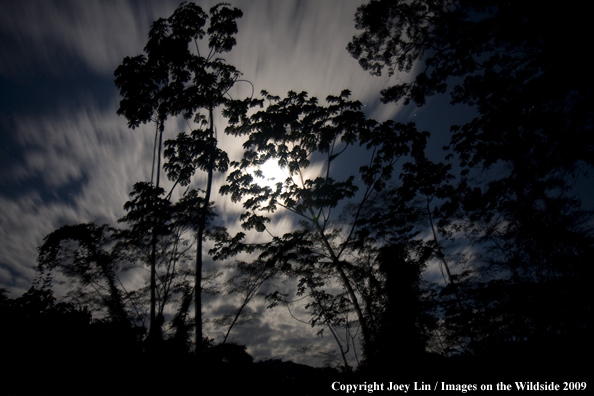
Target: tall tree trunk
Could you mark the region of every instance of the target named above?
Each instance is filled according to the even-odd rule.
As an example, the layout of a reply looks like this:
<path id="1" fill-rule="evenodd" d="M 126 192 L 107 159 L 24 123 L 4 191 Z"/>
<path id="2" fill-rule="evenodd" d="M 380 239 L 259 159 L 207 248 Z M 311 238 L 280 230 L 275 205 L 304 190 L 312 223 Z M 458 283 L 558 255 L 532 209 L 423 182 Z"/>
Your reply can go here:
<path id="1" fill-rule="evenodd" d="M 208 210 L 212 186 L 214 159 L 214 149 L 209 154 L 209 160 L 207 172 L 207 183 L 204 203 L 201 211 L 198 231 L 197 234 L 196 268 L 195 279 L 195 309 L 196 331 L 196 352 L 201 351 L 201 346 L 203 334 L 202 309 L 202 301 L 201 297 L 202 287 L 201 288 L 203 263 L 202 256 L 202 241 L 205 229 Z M 212 104 L 209 109 L 209 138 L 214 139 L 213 112 Z"/>
<path id="2" fill-rule="evenodd" d="M 156 340 L 157 335 L 160 324 L 157 324 L 156 317 L 156 251 L 157 245 L 156 224 L 153 224 L 151 246 L 150 267 L 150 316 L 149 339 L 149 344 L 153 345 Z M 157 120 L 157 130 L 159 134 L 156 175 L 156 188 L 159 188 L 160 180 L 161 156 L 162 137 L 163 131 L 162 123 Z M 153 210 L 157 209 L 153 200 Z M 153 161 L 153 170 L 154 168 L 154 159 Z"/>

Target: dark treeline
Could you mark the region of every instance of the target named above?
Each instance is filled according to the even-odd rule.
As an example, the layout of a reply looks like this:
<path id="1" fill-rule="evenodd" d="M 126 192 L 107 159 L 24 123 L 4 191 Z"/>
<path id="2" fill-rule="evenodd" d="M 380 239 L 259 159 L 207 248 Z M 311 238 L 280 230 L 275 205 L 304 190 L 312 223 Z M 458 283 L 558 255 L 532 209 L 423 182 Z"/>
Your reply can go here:
<path id="1" fill-rule="evenodd" d="M 359 33 L 346 48 L 364 69 L 375 75 L 402 76 L 377 95 L 385 105 L 424 106 L 433 95 L 450 95 L 452 104 L 473 107 L 472 119 L 462 125 L 451 125 L 449 144 L 440 152 L 430 152 L 431 131 L 419 131 L 414 123 L 370 120 L 348 90 L 330 94 L 323 103 L 304 92 L 289 92 L 283 97 L 267 92 L 235 100 L 228 93 L 238 84 L 249 84 L 222 56 L 233 49 L 241 11 L 223 3 L 206 12 L 193 3 L 183 3 L 171 17 L 153 22 L 144 54 L 125 58 L 114 74 L 122 99 L 118 110 L 132 129 L 150 122 L 156 127 L 151 180 L 135 183 L 119 225 L 69 224 L 47 235 L 39 249 L 38 277 L 30 291 L 14 301 L 2 294 L 4 358 L 50 366 L 58 355 L 63 365 L 48 370 L 47 380 L 60 387 L 54 373 L 63 370 L 99 392 L 216 393 L 330 393 L 329 383 L 338 379 L 377 381 L 479 380 L 502 381 L 514 375 L 546 375 L 539 380 L 583 380 L 579 362 L 592 356 L 592 295 L 588 287 L 594 260 L 591 203 L 582 192 L 591 187 L 594 142 L 591 74 L 581 59 L 588 26 L 586 12 L 543 2 L 376 0 L 360 7 L 354 19 Z M 270 309 L 291 309 L 294 300 L 306 298 L 310 325 L 336 342 L 334 351 L 301 350 L 325 357 L 332 369 L 318 369 L 275 360 L 255 363 L 244 347 L 226 342 L 229 334 L 250 319 L 249 303 L 263 297 Z M 225 175 L 226 183 L 219 192 L 245 208 L 238 221 L 244 231 L 233 234 L 217 217 L 217 195 L 212 183 L 218 172 Z M 220 147 L 213 115 L 219 110 L 227 120 L 226 134 L 243 139 L 244 156 L 232 162 Z M 217 318 L 202 310 L 204 293 L 225 293 L 238 303 L 234 311 Z M 273 235 L 268 227 L 277 212 L 291 215 L 293 228 L 282 235 Z M 286 171 L 287 179 L 266 185 L 261 167 L 270 160 Z M 163 141 L 167 119 L 186 118 L 189 130 Z M 217 346 L 204 330 L 205 319 L 225 329 L 225 338 Z M 70 288 L 62 303 L 53 299 L 52 283 L 64 281 Z M 124 280 L 146 272 L 144 287 L 135 288 Z M 312 176 L 307 170 L 314 161 L 324 161 L 323 173 Z M 443 277 L 436 280 L 425 276 L 428 266 L 438 266 Z M 222 385 L 215 377 L 223 370 L 235 383 Z M 163 170 L 171 183 L 167 192 L 159 178 Z M 110 387 L 115 378 L 129 384 L 122 388 Z M 214 261 L 216 271 L 208 272 L 204 263 Z M 245 242 L 256 232 L 261 242 Z"/>

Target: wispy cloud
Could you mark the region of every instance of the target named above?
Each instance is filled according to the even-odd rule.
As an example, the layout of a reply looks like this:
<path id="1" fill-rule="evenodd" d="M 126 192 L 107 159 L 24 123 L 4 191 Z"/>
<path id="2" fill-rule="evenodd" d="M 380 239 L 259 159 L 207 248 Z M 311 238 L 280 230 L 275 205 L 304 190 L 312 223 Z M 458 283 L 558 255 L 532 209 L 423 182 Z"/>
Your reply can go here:
<path id="1" fill-rule="evenodd" d="M 147 179 L 150 174 L 152 143 L 152 134 L 142 130 L 128 131 L 126 125 L 110 109 L 102 111 L 92 106 L 58 110 L 54 116 L 16 120 L 15 138 L 23 151 L 23 161 L 13 163 L 9 173 L 11 182 L 24 188 L 21 194 L 15 193 L 13 199 L 3 198 L 3 212 L 1 232 L 6 233 L 3 245 L 3 261 L 12 268 L 20 268 L 29 278 L 32 273 L 26 269 L 35 263 L 36 250 L 45 235 L 64 224 L 92 221 L 100 223 L 113 222 L 123 214 L 123 205 L 134 182 Z"/>
<path id="2" fill-rule="evenodd" d="M 3 3 L 3 11 L 0 15 L 0 30 L 13 50 L 19 52 L 19 56 L 3 59 L 0 68 L 0 74 L 11 75 L 25 72 L 40 73 L 39 62 L 47 72 L 61 73 L 73 59 L 79 59 L 91 70 L 98 74 L 112 74 L 115 66 L 119 64 L 123 57 L 140 53 L 145 44 L 150 24 L 159 17 L 170 14 L 177 6 L 177 2 L 143 2 L 135 5 L 135 2 L 88 0 L 83 2 L 74 0 L 54 1 L 50 0 L 41 2 L 33 0 Z"/>

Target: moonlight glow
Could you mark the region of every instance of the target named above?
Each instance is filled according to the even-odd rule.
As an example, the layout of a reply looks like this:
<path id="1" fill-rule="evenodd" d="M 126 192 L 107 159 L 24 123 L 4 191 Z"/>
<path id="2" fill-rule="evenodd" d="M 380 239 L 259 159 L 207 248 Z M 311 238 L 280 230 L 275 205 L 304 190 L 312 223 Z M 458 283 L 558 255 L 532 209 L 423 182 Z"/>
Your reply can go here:
<path id="1" fill-rule="evenodd" d="M 281 168 L 276 160 L 272 159 L 267 161 L 262 165 L 253 171 L 257 170 L 261 171 L 263 178 L 253 174 L 260 186 L 267 186 L 273 189 L 275 185 L 280 182 L 284 182 L 290 176 L 287 168 Z"/>

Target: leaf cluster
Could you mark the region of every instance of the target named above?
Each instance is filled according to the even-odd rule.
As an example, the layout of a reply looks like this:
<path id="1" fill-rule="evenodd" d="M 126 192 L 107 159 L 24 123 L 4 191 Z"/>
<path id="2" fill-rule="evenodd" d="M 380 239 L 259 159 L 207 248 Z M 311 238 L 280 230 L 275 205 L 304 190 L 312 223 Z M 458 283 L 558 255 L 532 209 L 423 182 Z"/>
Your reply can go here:
<path id="1" fill-rule="evenodd" d="M 154 22 L 149 33 L 149 38 L 144 49 L 145 54 L 124 58 L 123 63 L 115 70 L 116 82 L 122 97 L 117 114 L 125 116 L 131 128 L 136 128 L 142 123 L 156 121 L 161 124 L 169 116 L 183 115 L 187 119 L 191 118 L 198 110 L 216 107 L 225 101 L 224 95 L 240 76 L 240 72 L 217 55 L 230 51 L 236 42 L 234 36 L 237 32 L 236 19 L 241 18 L 243 12 L 224 3 L 215 5 L 207 15 L 197 4 L 183 2 L 170 18 L 161 18 Z M 208 36 L 208 54 L 201 54 L 197 40 Z M 199 116 L 194 122 L 199 122 Z"/>
<path id="2" fill-rule="evenodd" d="M 236 135 L 249 134 L 244 146 L 243 158 L 230 164 L 234 169 L 227 177 L 228 184 L 221 188 L 221 193 L 230 195 L 233 202 L 242 202 L 247 211 L 242 217 L 244 228 L 262 231 L 269 220 L 256 212 L 275 213 L 278 205 L 315 223 L 325 210 L 333 209 L 342 201 L 353 198 L 359 189 L 352 174 L 342 181 L 336 180 L 330 176 L 330 168 L 335 160 L 349 148 L 356 144 L 372 151 L 370 164 L 360 167 L 360 178 L 367 189 L 381 190 L 391 178 L 396 163 L 401 157 L 421 155 L 424 149 L 428 132 L 418 132 L 413 123 L 407 125 L 390 121 L 382 122 L 366 119 L 361 109 L 361 102 L 348 100 L 350 92 L 346 90 L 338 96 L 330 96 L 326 99 L 328 106 L 319 106 L 317 98 L 308 98 L 306 93 L 289 92 L 284 99 L 262 92 L 265 98 L 231 102 L 226 106 L 226 114 L 231 117 L 227 132 Z M 258 167 L 270 160 L 275 161 L 280 168 L 287 168 L 288 178 L 273 188 L 259 185 L 249 170 Z M 304 175 L 314 155 L 326 155 L 326 174 L 313 179 L 305 179 Z M 255 107 L 263 107 L 266 99 L 269 103 L 267 107 L 248 116 L 248 112 Z"/>

